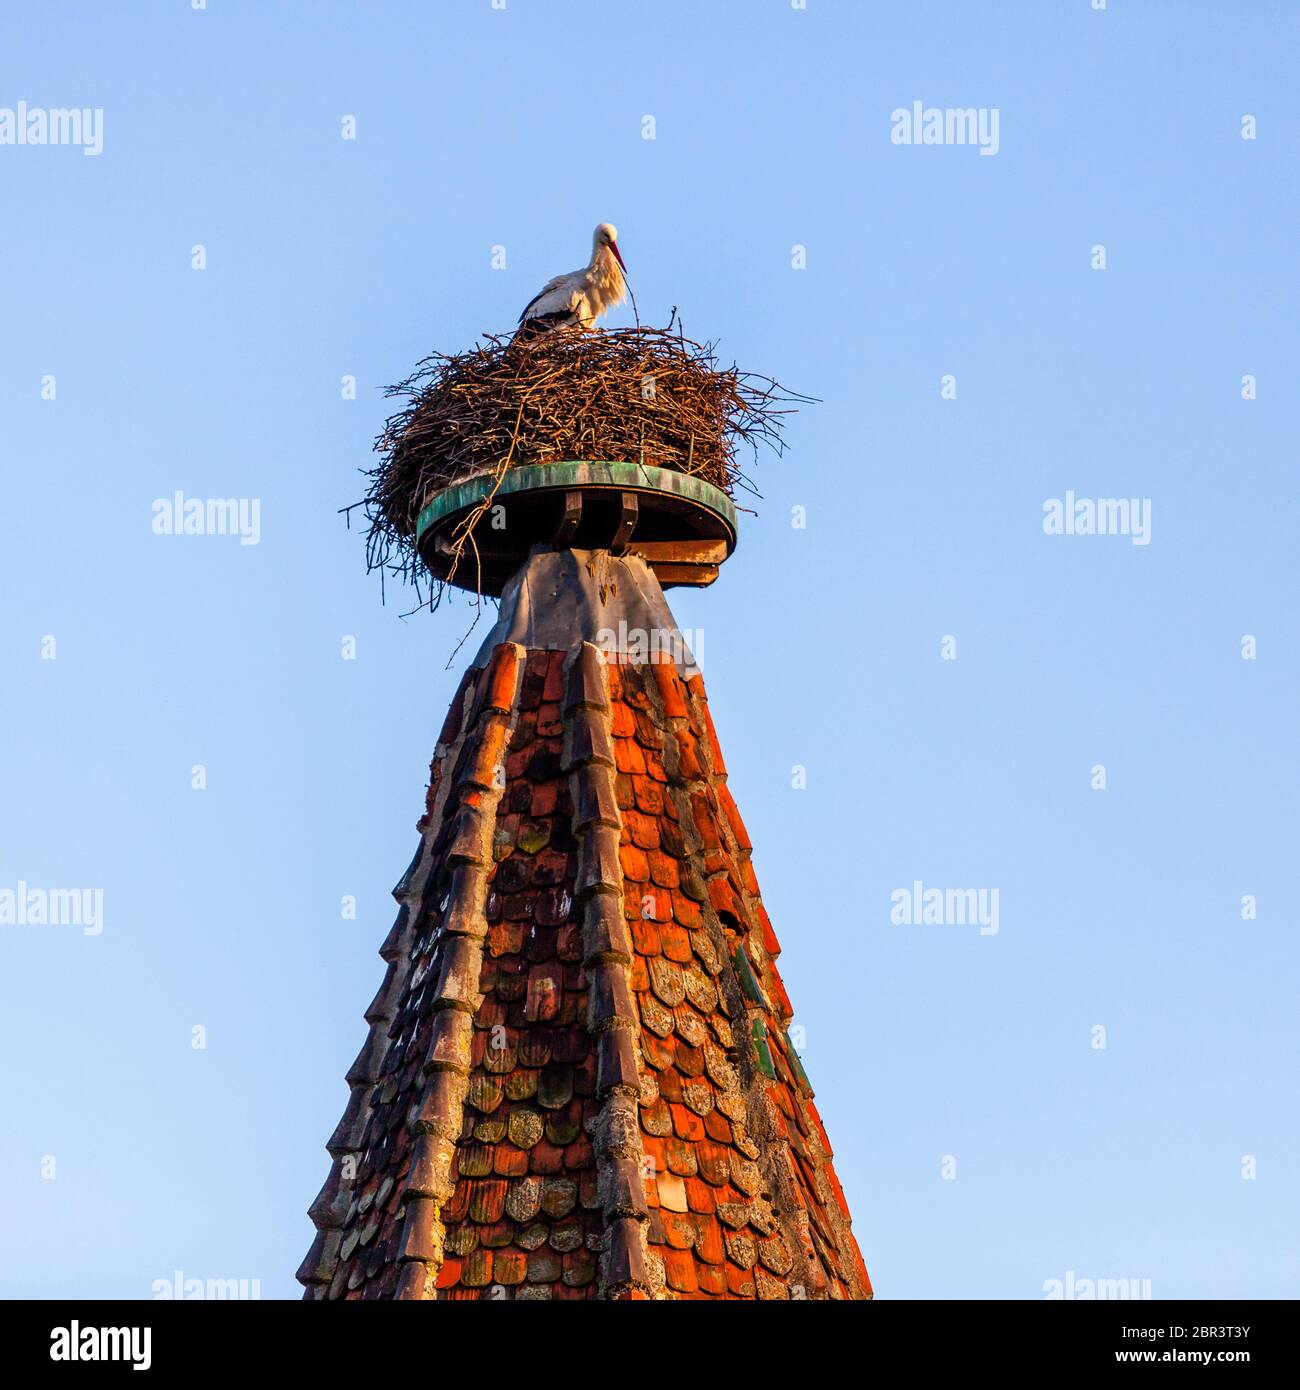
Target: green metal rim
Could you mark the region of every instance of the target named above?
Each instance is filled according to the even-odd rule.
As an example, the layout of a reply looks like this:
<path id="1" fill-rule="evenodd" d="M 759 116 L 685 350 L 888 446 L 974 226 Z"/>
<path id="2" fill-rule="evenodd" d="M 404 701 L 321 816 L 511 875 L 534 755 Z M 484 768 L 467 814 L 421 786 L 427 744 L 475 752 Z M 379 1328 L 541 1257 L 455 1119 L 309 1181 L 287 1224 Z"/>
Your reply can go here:
<path id="1" fill-rule="evenodd" d="M 737 533 L 736 510 L 730 498 L 719 489 L 697 477 L 660 467 L 624 462 L 564 461 L 509 469 L 496 490 L 496 497 L 530 491 L 581 488 L 604 488 L 669 493 L 715 514 L 725 523 L 733 547 Z M 488 479 L 474 478 L 440 491 L 419 511 L 416 528 L 417 545 L 423 542 L 425 535 L 446 518 L 481 503 L 489 489 Z"/>

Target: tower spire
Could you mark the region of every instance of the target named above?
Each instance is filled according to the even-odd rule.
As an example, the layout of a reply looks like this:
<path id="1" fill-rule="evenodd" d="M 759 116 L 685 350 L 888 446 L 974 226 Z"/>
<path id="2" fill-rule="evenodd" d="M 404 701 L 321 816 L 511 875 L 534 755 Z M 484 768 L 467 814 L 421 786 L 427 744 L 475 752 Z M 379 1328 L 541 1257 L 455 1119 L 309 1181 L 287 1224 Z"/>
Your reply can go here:
<path id="1" fill-rule="evenodd" d="M 792 1009 L 777 968 L 779 947 L 760 894 L 699 671 L 683 645 L 651 563 L 634 553 L 536 546 L 503 589 L 500 619 L 462 680 L 435 749 L 416 856 L 396 889 L 398 918 L 382 948 L 385 980 L 366 1014 L 370 1034 L 347 1077 L 352 1099 L 330 1142 L 331 1176 L 310 1211 L 318 1234 L 298 1274 L 310 1298 L 476 1299 L 869 1298 L 872 1293 L 809 1084 L 789 1036 Z"/>

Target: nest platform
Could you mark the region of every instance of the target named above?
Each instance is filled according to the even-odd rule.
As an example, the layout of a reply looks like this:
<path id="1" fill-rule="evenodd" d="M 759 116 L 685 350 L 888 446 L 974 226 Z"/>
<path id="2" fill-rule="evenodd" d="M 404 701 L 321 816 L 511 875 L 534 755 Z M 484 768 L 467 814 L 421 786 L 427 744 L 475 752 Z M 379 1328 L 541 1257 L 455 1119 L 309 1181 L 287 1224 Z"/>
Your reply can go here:
<path id="1" fill-rule="evenodd" d="M 539 542 L 557 550 L 573 547 L 643 557 L 664 588 L 675 586 L 705 587 L 717 578 L 719 567 L 734 550 L 737 534 L 735 506 L 725 492 L 700 478 L 665 468 L 626 462 L 577 460 L 517 467 L 493 486 L 493 480 L 474 479 L 439 491 L 421 508 L 416 525 L 416 549 L 432 575 L 446 583 L 496 596 Z"/>

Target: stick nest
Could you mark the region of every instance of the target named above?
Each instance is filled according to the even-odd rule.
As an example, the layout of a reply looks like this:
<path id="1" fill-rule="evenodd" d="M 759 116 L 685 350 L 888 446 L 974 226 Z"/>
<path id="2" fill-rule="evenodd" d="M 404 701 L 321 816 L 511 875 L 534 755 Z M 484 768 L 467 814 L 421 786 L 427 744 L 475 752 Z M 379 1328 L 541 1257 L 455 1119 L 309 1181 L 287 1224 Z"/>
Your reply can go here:
<path id="1" fill-rule="evenodd" d="M 719 365 L 713 345 L 691 341 L 670 321 L 670 327 L 548 332 L 528 341 L 490 335 L 469 352 L 427 356 L 407 379 L 387 389 L 386 395 L 405 400 L 374 443 L 379 462 L 365 474 L 369 487 L 361 506 L 368 523 L 367 568 L 385 570 L 417 585 L 431 578 L 415 550 L 415 523 L 420 510 L 438 490 L 472 479 L 484 479 L 484 503 L 460 526 L 460 544 L 473 547 L 470 534 L 510 467 L 570 460 L 638 462 L 696 476 L 733 495 L 739 486 L 752 491 L 737 458 L 745 450 L 753 458 L 762 445 L 783 453 L 783 417 L 808 398 L 786 390 L 770 378 Z M 435 607 L 443 585 L 433 583 L 429 604 Z"/>

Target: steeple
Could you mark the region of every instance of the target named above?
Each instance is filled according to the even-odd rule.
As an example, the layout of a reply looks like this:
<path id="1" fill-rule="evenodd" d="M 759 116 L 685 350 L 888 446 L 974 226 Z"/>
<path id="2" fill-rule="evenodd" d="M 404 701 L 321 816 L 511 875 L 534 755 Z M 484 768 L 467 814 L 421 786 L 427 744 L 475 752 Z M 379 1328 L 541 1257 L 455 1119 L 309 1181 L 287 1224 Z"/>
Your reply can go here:
<path id="1" fill-rule="evenodd" d="M 318 1234 L 298 1274 L 310 1298 L 485 1299 L 870 1298 L 871 1290 L 810 1084 L 790 1038 L 793 1011 L 777 966 L 780 949 L 751 861 L 751 841 L 731 793 L 701 674 L 670 613 L 663 585 L 711 583 L 735 543 L 735 513 L 725 492 L 671 468 L 582 461 L 511 469 L 494 491 L 507 523 L 495 527 L 480 483 L 443 487 L 419 511 L 417 546 L 432 572 L 501 596 L 500 617 L 461 681 L 434 750 L 416 854 L 397 887 L 398 917 L 380 951 L 387 973 L 365 1015 L 370 1033 L 347 1077 L 352 1098 L 328 1145 L 332 1172 L 311 1210 Z M 469 528 L 475 564 L 447 560 Z"/>

